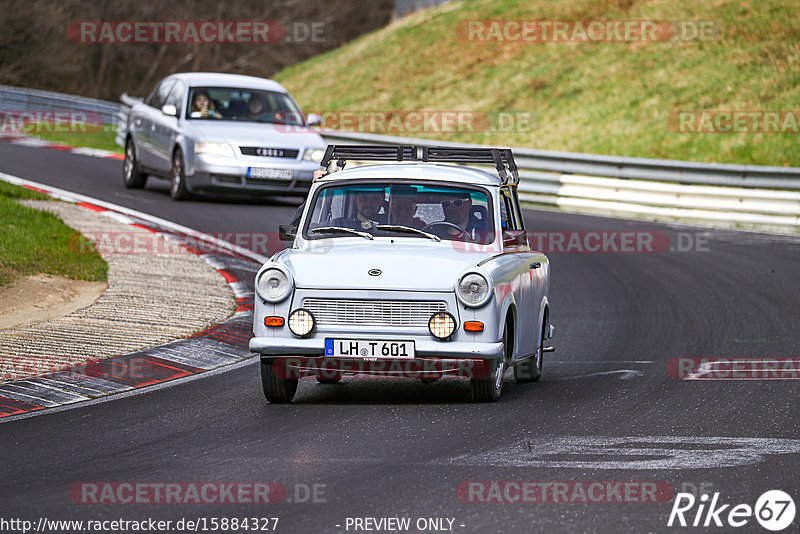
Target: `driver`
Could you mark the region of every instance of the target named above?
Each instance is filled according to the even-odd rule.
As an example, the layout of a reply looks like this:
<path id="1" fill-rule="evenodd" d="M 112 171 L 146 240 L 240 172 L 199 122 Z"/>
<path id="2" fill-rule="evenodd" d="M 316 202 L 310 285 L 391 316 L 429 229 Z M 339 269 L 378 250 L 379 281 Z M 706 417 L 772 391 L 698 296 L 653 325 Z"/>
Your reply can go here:
<path id="1" fill-rule="evenodd" d="M 261 119 L 264 115 L 265 106 L 261 98 L 254 94 L 248 101 L 247 106 L 247 118 L 253 120 Z"/>
<path id="2" fill-rule="evenodd" d="M 472 201 L 469 191 L 459 191 L 447 195 L 447 197 L 440 202 L 445 216 L 445 221 L 455 225 L 465 230 L 469 233 L 469 237 L 474 238 L 473 232 L 474 228 L 470 228 Z M 455 228 L 448 226 L 447 233 L 452 236 L 459 236 L 462 232 Z"/>
<path id="3" fill-rule="evenodd" d="M 342 217 L 337 218 L 331 221 L 330 225 L 350 228 L 358 230 L 369 230 L 381 223 L 378 221 L 380 210 L 384 202 L 384 188 L 376 188 L 374 189 L 360 189 L 355 192 L 355 202 L 356 212 L 355 217 L 350 218 Z"/>
<path id="4" fill-rule="evenodd" d="M 484 217 L 474 213 L 472 197 L 468 190 L 448 192 L 442 196 L 440 201 L 445 217 L 440 223 L 431 223 L 428 227 L 433 226 L 437 228 L 432 231 L 441 237 L 448 237 L 453 239 L 483 242 L 490 231 L 489 223 Z"/>

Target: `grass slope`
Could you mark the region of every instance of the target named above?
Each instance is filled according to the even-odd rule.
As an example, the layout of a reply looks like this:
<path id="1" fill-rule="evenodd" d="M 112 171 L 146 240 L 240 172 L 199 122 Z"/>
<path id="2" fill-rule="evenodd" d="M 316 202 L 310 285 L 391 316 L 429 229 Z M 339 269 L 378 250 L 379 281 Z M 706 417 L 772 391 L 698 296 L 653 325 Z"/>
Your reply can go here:
<path id="1" fill-rule="evenodd" d="M 307 111 L 423 110 L 534 111 L 538 124 L 522 132 L 488 133 L 457 133 L 432 137 L 454 141 L 499 144 L 578 152 L 716 162 L 800 166 L 799 134 L 725 133 L 708 134 L 678 133 L 668 128 L 669 113 L 675 110 L 758 110 L 787 111 L 800 109 L 800 21 L 795 0 L 760 0 L 695 2 L 666 0 L 563 0 L 520 2 L 513 0 L 477 0 L 450 3 L 427 11 L 418 12 L 344 46 L 284 70 L 276 76 Z M 457 30 L 459 22 L 490 19 L 574 21 L 583 20 L 676 20 L 712 21 L 719 35 L 711 41 L 636 43 L 545 43 L 477 42 L 465 40 Z"/>
<path id="2" fill-rule="evenodd" d="M 18 203 L 15 199 L 49 199 L 45 195 L 20 187 L 0 181 L 0 286 L 10 283 L 16 276 L 43 273 L 62 276 L 69 278 L 96 281 L 107 280 L 107 264 L 84 237 L 68 226 L 53 214 L 29 208 Z"/>

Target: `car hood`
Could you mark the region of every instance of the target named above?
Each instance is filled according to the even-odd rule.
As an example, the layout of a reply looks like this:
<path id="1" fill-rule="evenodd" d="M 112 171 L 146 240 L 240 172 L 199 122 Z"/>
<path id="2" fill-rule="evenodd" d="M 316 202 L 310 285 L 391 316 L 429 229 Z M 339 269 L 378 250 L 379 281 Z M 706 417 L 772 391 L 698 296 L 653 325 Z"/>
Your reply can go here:
<path id="1" fill-rule="evenodd" d="M 293 275 L 295 287 L 306 289 L 353 289 L 431 291 L 453 291 L 458 278 L 465 270 L 491 255 L 485 252 L 466 252 L 445 241 L 439 243 L 413 238 L 396 238 L 392 244 L 387 239 L 385 243 L 363 240 L 364 244 L 347 237 L 318 241 L 306 250 L 287 249 L 275 258 L 277 262 L 286 265 Z M 376 269 L 381 274 L 371 275 Z"/>
<path id="2" fill-rule="evenodd" d="M 313 147 L 323 149 L 327 146 L 318 133 L 308 129 L 292 126 L 285 130 L 281 127 L 277 128 L 273 125 L 268 123 L 199 120 L 187 120 L 185 130 L 194 140 L 227 141 L 240 146 L 287 147 Z"/>

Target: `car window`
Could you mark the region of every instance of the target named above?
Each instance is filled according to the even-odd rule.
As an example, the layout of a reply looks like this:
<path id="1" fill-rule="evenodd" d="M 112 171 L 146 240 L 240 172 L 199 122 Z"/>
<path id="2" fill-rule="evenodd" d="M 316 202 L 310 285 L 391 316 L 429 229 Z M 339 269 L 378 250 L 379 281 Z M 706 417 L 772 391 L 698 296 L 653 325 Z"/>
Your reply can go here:
<path id="1" fill-rule="evenodd" d="M 159 84 L 147 98 L 144 102 L 150 106 L 159 109 L 163 106 L 170 91 L 176 80 L 164 80 Z"/>
<path id="2" fill-rule="evenodd" d="M 504 187 L 501 191 L 500 203 L 501 207 L 501 224 L 503 231 L 503 242 L 505 247 L 512 248 L 526 246 L 527 242 L 525 237 L 524 226 L 524 222 L 512 192 Z"/>
<path id="3" fill-rule="evenodd" d="M 179 116 L 181 113 L 182 100 L 184 95 L 184 86 L 182 82 L 177 81 L 170 92 L 164 103 L 165 105 L 168 104 L 175 106 L 178 112 Z"/>
<path id="4" fill-rule="evenodd" d="M 208 119 L 215 119 L 231 121 L 276 123 L 277 124 L 305 126 L 306 122 L 304 116 L 292 98 L 287 94 L 274 91 L 224 87 L 192 87 L 190 91 L 188 108 L 186 112 L 186 118 L 199 120 Z"/>
<path id="5" fill-rule="evenodd" d="M 428 232 L 446 240 L 470 241 L 486 244 L 494 241 L 491 204 L 487 192 L 469 187 L 432 184 L 428 182 L 416 182 L 390 183 L 378 181 L 373 183 L 361 182 L 357 184 L 340 185 L 334 184 L 320 189 L 313 200 L 313 205 L 305 222 L 304 235 L 309 239 L 346 236 L 346 232 L 314 231 L 324 227 L 342 227 L 369 233 L 375 236 L 388 235 L 413 238 L 426 237 L 407 228 Z M 406 229 L 394 229 L 379 228 L 385 225 L 402 226 Z"/>

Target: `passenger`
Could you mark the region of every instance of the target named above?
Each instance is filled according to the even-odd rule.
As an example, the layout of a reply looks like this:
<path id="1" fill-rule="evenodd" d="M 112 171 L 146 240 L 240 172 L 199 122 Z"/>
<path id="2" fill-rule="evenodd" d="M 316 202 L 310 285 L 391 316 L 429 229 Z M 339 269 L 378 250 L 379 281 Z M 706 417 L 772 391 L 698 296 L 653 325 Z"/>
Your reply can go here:
<path id="1" fill-rule="evenodd" d="M 381 223 L 379 213 L 383 205 L 385 196 L 383 188 L 376 189 L 364 189 L 355 191 L 355 202 L 356 214 L 353 218 L 341 217 L 334 219 L 330 222 L 330 226 L 338 226 L 350 228 L 358 230 L 369 230 Z"/>
<path id="2" fill-rule="evenodd" d="M 416 190 L 413 186 L 399 185 L 390 187 L 390 224 L 407 226 L 419 229 L 423 228 L 427 224 L 423 220 L 415 216 L 417 208 Z"/>
<path id="3" fill-rule="evenodd" d="M 216 110 L 213 102 L 210 98 L 208 93 L 204 91 L 197 91 L 194 95 L 192 103 L 190 117 L 195 118 L 222 118 L 221 113 Z"/>

